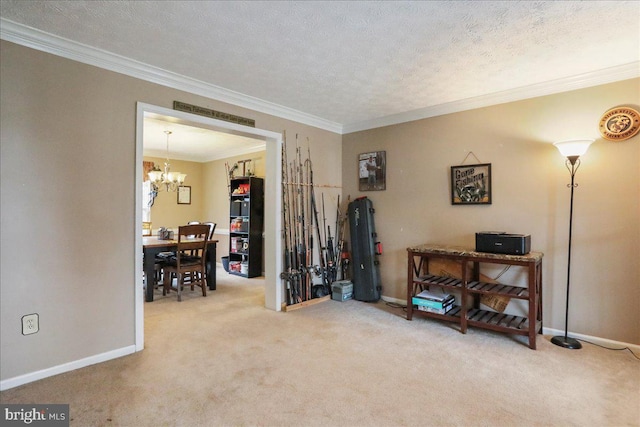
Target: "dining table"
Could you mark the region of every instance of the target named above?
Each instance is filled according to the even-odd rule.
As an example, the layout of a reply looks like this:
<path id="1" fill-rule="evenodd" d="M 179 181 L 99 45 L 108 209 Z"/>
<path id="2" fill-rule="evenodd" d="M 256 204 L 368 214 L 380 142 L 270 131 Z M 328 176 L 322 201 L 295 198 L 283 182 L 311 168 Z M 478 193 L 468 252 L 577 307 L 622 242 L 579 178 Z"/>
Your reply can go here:
<path id="1" fill-rule="evenodd" d="M 153 279 L 155 276 L 155 260 L 157 255 L 162 252 L 174 252 L 177 250 L 178 240 L 167 240 L 161 239 L 157 236 L 142 236 L 143 250 L 143 267 L 146 283 L 146 294 L 145 298 L 146 302 L 152 302 L 154 299 L 154 292 Z M 218 240 L 208 240 L 205 258 L 206 270 L 206 281 L 209 290 L 216 290 L 216 252 Z"/>

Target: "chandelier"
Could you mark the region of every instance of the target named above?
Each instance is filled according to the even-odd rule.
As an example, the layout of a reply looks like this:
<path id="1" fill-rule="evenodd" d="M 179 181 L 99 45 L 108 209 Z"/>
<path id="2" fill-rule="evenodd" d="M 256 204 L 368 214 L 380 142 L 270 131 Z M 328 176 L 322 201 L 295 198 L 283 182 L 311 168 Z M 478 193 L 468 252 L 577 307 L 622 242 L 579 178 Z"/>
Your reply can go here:
<path id="1" fill-rule="evenodd" d="M 153 192 L 156 193 L 159 191 L 176 192 L 183 183 L 187 175 L 179 172 L 173 172 L 170 170 L 169 155 L 169 136 L 173 133 L 170 131 L 164 131 L 167 136 L 166 149 L 166 160 L 164 164 L 164 171 L 162 171 L 158 168 L 154 166 L 154 169 L 148 172 L 149 179 L 151 182 L 153 188 Z"/>

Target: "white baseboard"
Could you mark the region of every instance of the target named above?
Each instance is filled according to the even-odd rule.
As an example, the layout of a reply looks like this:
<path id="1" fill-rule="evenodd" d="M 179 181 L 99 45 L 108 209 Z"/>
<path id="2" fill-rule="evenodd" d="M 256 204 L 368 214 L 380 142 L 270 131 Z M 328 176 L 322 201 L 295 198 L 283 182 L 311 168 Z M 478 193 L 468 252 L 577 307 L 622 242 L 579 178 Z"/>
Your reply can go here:
<path id="1" fill-rule="evenodd" d="M 627 347 L 635 353 L 640 355 L 640 345 L 616 341 L 604 338 L 575 333 L 568 331 L 568 336 L 581 340 L 590 342 L 605 347 L 619 349 Z M 543 335 L 564 335 L 564 331 L 550 328 L 543 327 Z M 390 297 L 382 296 L 383 301 L 399 304 L 405 306 L 407 302 L 406 299 L 399 299 Z"/>
<path id="2" fill-rule="evenodd" d="M 604 338 L 580 334 L 568 331 L 568 336 L 579 340 L 586 341 L 590 342 L 594 344 L 610 348 L 621 349 L 627 347 L 635 353 L 638 354 L 640 353 L 640 345 L 616 341 Z M 564 330 L 560 330 L 549 328 L 543 327 L 543 335 L 550 335 L 554 336 L 559 335 L 564 336 Z"/>
<path id="3" fill-rule="evenodd" d="M 0 381 L 0 391 L 2 391 L 39 380 L 92 365 L 135 353 L 136 349 L 135 345 L 129 346 L 67 363 L 38 371 Z"/>

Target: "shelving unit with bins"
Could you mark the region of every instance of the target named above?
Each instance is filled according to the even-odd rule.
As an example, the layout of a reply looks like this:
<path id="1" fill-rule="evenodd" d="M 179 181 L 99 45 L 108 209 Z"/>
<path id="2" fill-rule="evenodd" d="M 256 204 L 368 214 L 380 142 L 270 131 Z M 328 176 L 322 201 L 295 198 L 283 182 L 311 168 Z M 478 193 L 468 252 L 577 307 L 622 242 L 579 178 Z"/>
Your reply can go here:
<path id="1" fill-rule="evenodd" d="M 530 349 L 536 349 L 536 335 L 542 332 L 542 253 L 532 252 L 526 255 L 508 255 L 478 252 L 464 248 L 448 246 L 426 244 L 408 248 L 407 315 L 407 320 L 412 320 L 414 311 L 428 317 L 460 324 L 461 332 L 466 333 L 468 325 L 505 333 L 528 336 Z M 456 305 L 445 314 L 427 312 L 415 310 L 412 299 L 415 295 L 430 286 L 437 286 L 448 292 L 458 295 L 460 304 Z M 527 271 L 527 285 L 523 286 L 485 282 L 480 280 L 480 267 L 482 263 L 523 266 Z M 528 317 L 507 314 L 479 308 L 481 296 L 499 296 L 523 300 L 528 304 Z M 429 271 L 429 261 L 436 258 L 453 260 L 461 264 L 461 278 L 454 278 L 435 275 Z"/>
<path id="2" fill-rule="evenodd" d="M 230 179 L 230 186 L 229 273 L 245 277 L 255 277 L 262 275 L 264 208 L 264 179 L 256 177 L 241 177 Z"/>

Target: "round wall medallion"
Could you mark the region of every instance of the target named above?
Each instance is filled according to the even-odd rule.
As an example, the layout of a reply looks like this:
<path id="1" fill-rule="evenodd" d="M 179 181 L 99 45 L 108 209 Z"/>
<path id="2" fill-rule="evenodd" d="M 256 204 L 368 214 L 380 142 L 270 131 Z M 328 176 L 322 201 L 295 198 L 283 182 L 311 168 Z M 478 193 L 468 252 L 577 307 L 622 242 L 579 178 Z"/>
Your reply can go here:
<path id="1" fill-rule="evenodd" d="M 599 129 L 602 136 L 606 139 L 612 141 L 623 141 L 636 135 L 640 130 L 640 113 L 634 109 L 629 107 L 616 107 L 605 112 L 600 120 Z"/>

